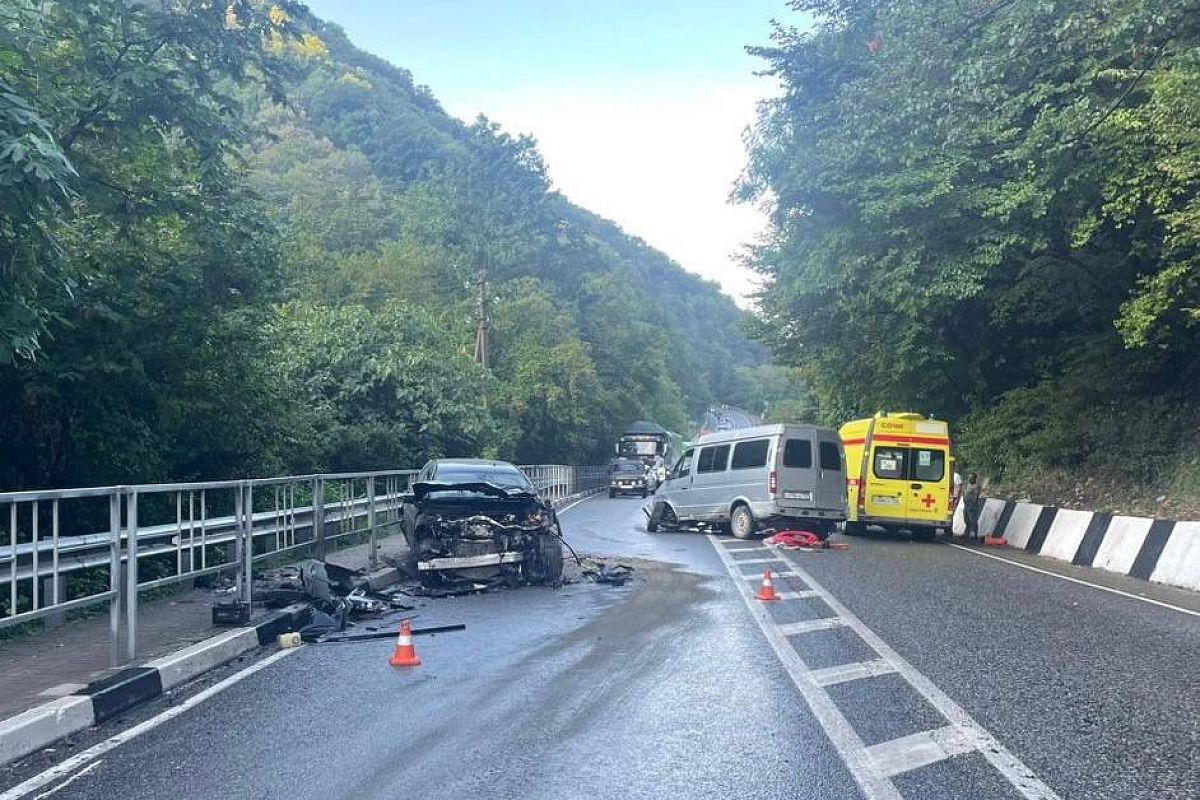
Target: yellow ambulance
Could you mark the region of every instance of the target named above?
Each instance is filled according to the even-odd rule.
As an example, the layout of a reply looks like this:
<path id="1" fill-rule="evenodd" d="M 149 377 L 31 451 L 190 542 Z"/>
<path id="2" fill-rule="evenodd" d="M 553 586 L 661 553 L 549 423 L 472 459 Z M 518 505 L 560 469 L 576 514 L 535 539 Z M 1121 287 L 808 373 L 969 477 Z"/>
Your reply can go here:
<path id="1" fill-rule="evenodd" d="M 914 413 L 893 413 L 881 412 L 870 418 L 847 422 L 839 431 L 845 449 L 848 498 L 848 514 L 844 529 L 850 534 L 862 532 L 869 524 L 893 530 L 908 529 L 915 538 L 932 539 L 939 530 L 948 529 L 951 523 L 952 461 L 947 423 Z"/>

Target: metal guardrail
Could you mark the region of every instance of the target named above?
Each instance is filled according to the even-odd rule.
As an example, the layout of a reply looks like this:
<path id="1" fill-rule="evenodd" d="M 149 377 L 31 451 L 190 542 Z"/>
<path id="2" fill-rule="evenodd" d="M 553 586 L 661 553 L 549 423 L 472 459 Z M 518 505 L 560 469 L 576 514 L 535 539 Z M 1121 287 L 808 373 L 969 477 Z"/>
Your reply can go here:
<path id="1" fill-rule="evenodd" d="M 250 601 L 253 563 L 307 549 L 322 558 L 330 543 L 350 535 L 365 535 L 370 543 L 370 564 L 377 566 L 379 531 L 399 523 L 401 500 L 416 470 L 392 470 L 371 472 L 294 476 L 260 479 L 0 493 L 0 628 L 108 603 L 112 665 L 136 658 L 138 595 L 143 591 L 222 572 L 234 572 L 236 599 Z M 522 467 L 539 492 L 554 504 L 600 485 L 606 478 L 604 468 L 530 464 Z"/>

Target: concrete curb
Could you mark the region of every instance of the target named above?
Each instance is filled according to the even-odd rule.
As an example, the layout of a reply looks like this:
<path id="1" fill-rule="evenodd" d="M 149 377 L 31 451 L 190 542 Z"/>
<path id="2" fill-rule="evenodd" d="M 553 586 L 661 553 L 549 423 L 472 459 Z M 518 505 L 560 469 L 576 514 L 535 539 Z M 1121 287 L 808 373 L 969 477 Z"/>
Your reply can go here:
<path id="1" fill-rule="evenodd" d="M 173 688 L 271 641 L 280 633 L 296 630 L 307 622 L 310 609 L 306 604 L 296 604 L 270 614 L 248 627 L 232 629 L 174 653 L 139 666 L 127 668 L 92 683 L 75 694 L 60 698 L 0 721 L 0 765 L 14 761 L 64 738 L 112 718 L 141 703 L 159 696 Z"/>
<path id="2" fill-rule="evenodd" d="M 1071 564 L 1099 569 L 1169 586 L 1200 591 L 1200 522 L 1131 517 L 989 498 L 980 516 L 980 534 L 1006 538 L 1008 546 Z M 952 529 L 955 536 L 961 536 L 965 528 L 961 503 L 955 514 Z"/>

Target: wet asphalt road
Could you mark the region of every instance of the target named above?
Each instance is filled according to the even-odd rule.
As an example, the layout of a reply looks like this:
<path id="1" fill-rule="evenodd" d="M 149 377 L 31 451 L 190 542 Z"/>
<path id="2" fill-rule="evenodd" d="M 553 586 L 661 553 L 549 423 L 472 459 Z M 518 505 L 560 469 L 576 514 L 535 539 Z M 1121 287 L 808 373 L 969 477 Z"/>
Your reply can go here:
<path id="1" fill-rule="evenodd" d="M 466 632 L 417 639 L 424 666 L 406 671 L 388 667 L 391 642 L 305 647 L 178 717 L 104 755 L 102 762 L 52 796 L 56 798 L 396 798 L 608 798 L 651 797 L 855 798 L 864 793 L 749 611 L 709 537 L 693 533 L 645 534 L 639 500 L 598 497 L 564 514 L 567 539 L 581 552 L 640 558 L 637 581 L 620 589 L 579 583 L 555 590 L 533 588 L 433 602 L 423 609 L 419 625 L 467 622 Z M 804 592 L 816 582 L 1063 798 L 1190 798 L 1200 796 L 1200 619 L 1022 570 L 948 547 L 882 539 L 853 539 L 849 551 L 785 555 L 810 578 L 781 577 L 777 589 Z M 945 720 L 901 675 L 888 674 L 826 686 L 829 697 L 866 747 L 945 725 Z M 904 798 L 1005 798 L 1021 796 L 976 751 L 894 775 L 891 785 Z M 787 638 L 813 669 L 878 657 L 855 632 L 839 628 Z M 800 624 L 834 613 L 820 597 L 803 597 L 769 607 L 773 623 Z M 778 556 L 725 538 L 726 558 L 736 561 Z M 762 563 L 732 567 L 755 576 Z"/>

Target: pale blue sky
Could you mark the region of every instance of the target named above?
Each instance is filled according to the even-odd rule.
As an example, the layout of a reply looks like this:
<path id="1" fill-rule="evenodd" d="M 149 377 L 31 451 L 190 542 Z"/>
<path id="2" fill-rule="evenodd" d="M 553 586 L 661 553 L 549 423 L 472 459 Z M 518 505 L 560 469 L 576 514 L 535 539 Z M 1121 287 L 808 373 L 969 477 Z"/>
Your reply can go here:
<path id="1" fill-rule="evenodd" d="M 427 84 L 449 112 L 467 120 L 482 112 L 514 132 L 530 133 L 538 140 L 556 187 L 571 199 L 607 217 L 671 255 L 686 268 L 720 282 L 727 292 L 742 297 L 751 288 L 750 277 L 735 263 L 734 253 L 761 230 L 765 221 L 757 209 L 729 205 L 727 195 L 745 160 L 741 134 L 754 118 L 755 102 L 775 92 L 773 81 L 752 74 L 763 64 L 745 53 L 744 46 L 767 43 L 771 18 L 800 26 L 804 20 L 781 0 L 642 0 L 613 0 L 591 3 L 544 0 L 434 2 L 430 0 L 315 0 L 308 3 L 316 14 L 341 25 L 358 46 L 411 71 L 417 83 Z"/>

